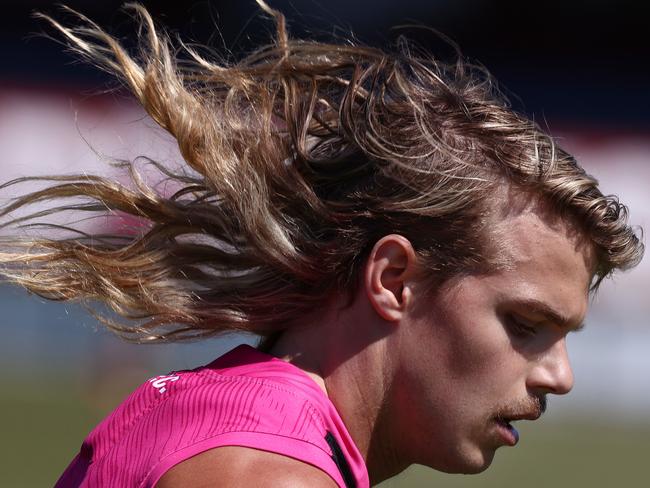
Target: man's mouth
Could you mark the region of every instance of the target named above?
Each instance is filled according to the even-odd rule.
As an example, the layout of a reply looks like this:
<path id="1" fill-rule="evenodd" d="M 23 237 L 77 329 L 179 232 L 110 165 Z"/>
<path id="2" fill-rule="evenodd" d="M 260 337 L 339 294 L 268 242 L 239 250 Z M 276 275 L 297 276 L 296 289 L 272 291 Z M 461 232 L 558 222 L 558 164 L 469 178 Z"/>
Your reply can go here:
<path id="1" fill-rule="evenodd" d="M 539 418 L 543 412 L 541 408 L 534 411 L 508 415 L 498 415 L 495 419 L 499 432 L 507 445 L 513 446 L 517 444 L 520 438 L 518 430 L 514 427 L 512 423 L 519 420 L 535 420 Z"/>
<path id="2" fill-rule="evenodd" d="M 536 420 L 545 412 L 547 405 L 546 396 L 541 396 L 528 401 L 522 402 L 497 410 L 499 412 L 494 418 L 499 433 L 503 441 L 506 445 L 515 446 L 519 440 L 519 432 L 511 423 L 521 420 Z"/>
<path id="3" fill-rule="evenodd" d="M 503 439 L 507 445 L 514 446 L 518 443 L 519 439 L 519 433 L 509 420 L 501 418 L 497 418 L 496 421 L 498 428 L 500 434 Z"/>

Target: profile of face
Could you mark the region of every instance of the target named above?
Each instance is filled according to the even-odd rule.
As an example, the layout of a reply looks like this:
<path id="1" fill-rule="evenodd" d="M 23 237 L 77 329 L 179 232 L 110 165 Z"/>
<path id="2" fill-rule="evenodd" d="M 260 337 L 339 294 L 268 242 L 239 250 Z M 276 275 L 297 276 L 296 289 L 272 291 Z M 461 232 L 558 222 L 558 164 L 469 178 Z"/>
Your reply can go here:
<path id="1" fill-rule="evenodd" d="M 574 384 L 566 346 L 566 335 L 580 326 L 585 316 L 588 303 L 588 288 L 593 275 L 592 251 L 570 233 L 565 222 L 548 223 L 534 208 L 502 219 L 495 229 L 510 265 L 490 274 L 452 278 L 433 293 L 419 295 L 416 286 L 413 292 L 413 307 L 392 340 L 400 355 L 398 380 L 394 390 L 398 408 L 404 421 L 400 427 L 409 444 L 404 447 L 415 462 L 448 472 L 476 473 L 489 467 L 497 447 L 517 444 L 518 434 L 512 423 L 517 420 L 534 420 L 544 412 L 546 394 L 567 394 Z"/>

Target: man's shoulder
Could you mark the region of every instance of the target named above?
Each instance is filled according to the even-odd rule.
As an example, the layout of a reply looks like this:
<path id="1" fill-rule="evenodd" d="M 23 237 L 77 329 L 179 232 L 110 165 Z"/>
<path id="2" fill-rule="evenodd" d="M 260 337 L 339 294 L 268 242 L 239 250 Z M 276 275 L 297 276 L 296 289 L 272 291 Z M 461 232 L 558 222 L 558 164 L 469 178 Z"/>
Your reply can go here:
<path id="1" fill-rule="evenodd" d="M 221 486 L 225 488 L 244 486 L 290 488 L 337 488 L 336 482 L 322 470 L 304 462 L 278 454 L 250 448 L 235 446 L 226 446 L 211 449 L 190 458 L 178 464 L 165 473 L 155 486 L 159 488 L 172 488 L 192 486 Z"/>

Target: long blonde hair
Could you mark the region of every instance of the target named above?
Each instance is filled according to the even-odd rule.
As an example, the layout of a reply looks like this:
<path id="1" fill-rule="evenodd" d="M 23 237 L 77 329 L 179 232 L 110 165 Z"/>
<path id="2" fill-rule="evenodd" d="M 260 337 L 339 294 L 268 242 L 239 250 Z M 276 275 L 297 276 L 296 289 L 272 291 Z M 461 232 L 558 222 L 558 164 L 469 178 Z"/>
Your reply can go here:
<path id="1" fill-rule="evenodd" d="M 126 338 L 141 341 L 196 338 L 236 329 L 267 335 L 283 330 L 287 322 L 314 310 L 336 291 L 351 290 L 367 252 L 380 236 L 401 233 L 412 242 L 428 275 L 438 283 L 458 273 L 488 270 L 496 263 L 488 245 L 490 230 L 487 221 L 494 189 L 508 185 L 536 194 L 574 222 L 597 250 L 598 266 L 594 287 L 614 269 L 631 267 L 642 258 L 643 244 L 626 223 L 626 208 L 613 197 L 603 196 L 594 180 L 536 124 L 511 110 L 488 72 L 459 58 L 448 65 L 402 41 L 395 52 L 350 44 L 329 44 L 288 38 L 283 15 L 257 1 L 277 22 L 277 40 L 234 63 L 225 63 L 183 45 L 184 56 L 175 52 L 169 37 L 159 31 L 143 6 L 128 5 L 140 18 L 140 50 L 133 55 L 95 23 L 80 15 L 81 26 L 69 28 L 46 16 L 80 55 L 120 78 L 155 121 L 175 138 L 189 171 L 174 171 L 154 163 L 180 189 L 167 197 L 144 183 L 130 165 L 135 185 L 124 185 L 105 177 L 86 175 L 52 177 L 53 185 L 18 198 L 0 211 L 3 216 L 39 203 L 77 197 L 85 200 L 73 206 L 60 204 L 4 223 L 5 227 L 37 224 L 37 219 L 64 210 L 102 214 L 120 212 L 141 221 L 141 232 L 109 235 L 78 234 L 70 237 L 3 237 L 0 259 L 3 276 L 46 298 L 60 300 L 103 301 L 128 320 L 104 319 L 109 327 Z"/>

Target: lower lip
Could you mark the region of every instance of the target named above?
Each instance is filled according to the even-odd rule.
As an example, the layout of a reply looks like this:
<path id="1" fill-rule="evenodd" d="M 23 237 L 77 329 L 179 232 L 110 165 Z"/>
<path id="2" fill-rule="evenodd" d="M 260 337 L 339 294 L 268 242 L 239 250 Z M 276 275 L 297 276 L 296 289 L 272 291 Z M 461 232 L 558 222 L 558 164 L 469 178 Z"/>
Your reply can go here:
<path id="1" fill-rule="evenodd" d="M 498 432 L 502 438 L 506 445 L 512 446 L 516 445 L 519 439 L 519 433 L 512 425 L 497 421 L 496 423 Z"/>

